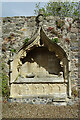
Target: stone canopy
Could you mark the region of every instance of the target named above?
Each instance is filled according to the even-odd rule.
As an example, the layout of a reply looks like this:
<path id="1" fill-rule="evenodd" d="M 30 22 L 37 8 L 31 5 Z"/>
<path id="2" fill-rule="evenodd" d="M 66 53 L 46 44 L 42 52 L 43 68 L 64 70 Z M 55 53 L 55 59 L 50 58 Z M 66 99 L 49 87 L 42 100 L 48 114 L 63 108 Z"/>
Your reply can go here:
<path id="1" fill-rule="evenodd" d="M 11 89 L 11 93 L 10 97 L 14 98 L 15 97 L 33 96 L 37 95 L 38 96 L 42 96 L 48 95 L 55 96 L 55 95 L 60 93 L 61 95 L 65 96 L 64 99 L 66 99 L 67 95 L 68 88 L 69 84 L 69 78 L 68 74 L 69 72 L 68 63 L 68 59 L 66 54 L 64 50 L 57 44 L 52 41 L 47 37 L 45 32 L 43 28 L 41 27 L 40 27 L 37 32 L 31 39 L 29 42 L 29 43 L 23 45 L 11 61 L 10 64 L 10 79 Z M 56 89 L 57 86 L 60 87 L 60 92 L 59 89 Z M 20 91 L 22 92 L 18 93 L 20 89 Z M 69 96 L 69 91 L 68 94 Z M 27 92 L 26 90 L 27 88 Z"/>
<path id="2" fill-rule="evenodd" d="M 23 97 L 21 98 L 27 97 L 44 96 L 42 97 L 46 96 L 54 98 L 54 101 L 67 101 L 65 100 L 69 97 L 71 97 L 71 89 L 70 70 L 70 51 L 67 49 L 69 48 L 67 44 L 67 47 L 64 47 L 64 43 L 65 42 L 61 41 L 58 43 L 53 42 L 48 36 L 46 33 L 46 31 L 43 26 L 43 19 L 44 19 L 42 14 L 41 14 L 36 17 L 37 27 L 37 28 L 34 35 L 31 38 L 28 43 L 25 43 L 18 51 L 14 57 L 13 55 L 13 59 L 10 60 L 10 86 L 11 84 L 10 93 L 10 97 L 13 98 L 18 98 Z"/>

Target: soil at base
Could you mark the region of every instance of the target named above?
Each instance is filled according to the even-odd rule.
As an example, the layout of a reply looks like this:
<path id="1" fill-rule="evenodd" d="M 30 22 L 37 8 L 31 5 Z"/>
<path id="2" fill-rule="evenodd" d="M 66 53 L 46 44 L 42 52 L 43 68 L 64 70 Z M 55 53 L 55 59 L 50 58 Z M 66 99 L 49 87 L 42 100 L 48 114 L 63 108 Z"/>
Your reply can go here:
<path id="1" fill-rule="evenodd" d="M 19 117 L 21 120 L 23 120 L 20 118 L 76 118 L 74 119 L 78 118 L 79 120 L 79 103 L 74 104 L 76 105 L 66 106 L 62 106 L 46 105 L 41 105 L 43 104 L 39 105 L 34 105 L 23 103 L 12 103 L 6 102 L 8 103 L 3 103 L 2 106 L 2 118 L 6 118 L 5 120 L 8 118 L 17 118 L 17 120 L 18 120 Z"/>

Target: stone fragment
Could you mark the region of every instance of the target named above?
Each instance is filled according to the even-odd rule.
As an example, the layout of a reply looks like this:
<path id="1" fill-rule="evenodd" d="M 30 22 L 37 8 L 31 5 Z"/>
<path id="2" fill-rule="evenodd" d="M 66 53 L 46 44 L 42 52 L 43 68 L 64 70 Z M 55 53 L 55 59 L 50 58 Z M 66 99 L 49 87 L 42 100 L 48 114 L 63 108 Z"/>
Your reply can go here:
<path id="1" fill-rule="evenodd" d="M 43 22 L 43 16 L 39 16 L 38 20 L 41 22 L 42 20 Z"/>
<path id="2" fill-rule="evenodd" d="M 2 51 L 5 52 L 6 52 L 6 44 L 2 44 Z"/>
<path id="3" fill-rule="evenodd" d="M 47 15 L 46 20 L 51 20 L 55 18 L 52 16 L 48 16 Z"/>
<path id="4" fill-rule="evenodd" d="M 75 33 L 71 33 L 70 36 L 71 39 L 76 39 L 77 37 Z"/>
<path id="5" fill-rule="evenodd" d="M 57 27 L 60 28 L 65 24 L 64 20 L 58 19 L 56 22 Z"/>
<path id="6" fill-rule="evenodd" d="M 68 22 L 70 25 L 73 21 L 73 18 L 65 17 L 65 22 Z"/>
<path id="7" fill-rule="evenodd" d="M 64 27 L 68 29 L 69 28 L 69 24 L 70 23 L 66 22 Z"/>
<path id="8" fill-rule="evenodd" d="M 30 73 L 26 75 L 26 78 L 34 78 L 36 76 L 32 73 Z"/>
<path id="9" fill-rule="evenodd" d="M 74 33 L 78 33 L 78 28 L 71 28 L 71 32 Z"/>

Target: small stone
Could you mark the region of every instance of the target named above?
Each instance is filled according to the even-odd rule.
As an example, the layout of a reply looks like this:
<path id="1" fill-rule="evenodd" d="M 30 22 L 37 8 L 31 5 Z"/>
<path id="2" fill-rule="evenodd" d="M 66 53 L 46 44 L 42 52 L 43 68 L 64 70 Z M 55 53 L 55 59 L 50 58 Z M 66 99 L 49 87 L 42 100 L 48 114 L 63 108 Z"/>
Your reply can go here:
<path id="1" fill-rule="evenodd" d="M 74 104 L 74 101 L 73 103 L 71 99 L 70 101 L 68 101 L 67 105 L 71 105 L 70 106 Z"/>
<path id="2" fill-rule="evenodd" d="M 4 44 L 2 44 L 2 51 L 5 52 L 6 52 L 6 45 Z"/>
<path id="3" fill-rule="evenodd" d="M 38 20 L 41 21 L 43 21 L 43 16 L 39 16 Z"/>
<path id="4" fill-rule="evenodd" d="M 69 28 L 69 24 L 70 23 L 66 22 L 64 27 L 68 29 Z"/>
<path id="5" fill-rule="evenodd" d="M 72 24 L 71 27 L 75 28 L 77 26 L 74 24 Z"/>
<path id="6" fill-rule="evenodd" d="M 41 22 L 40 21 L 39 26 L 42 26 L 43 23 Z"/>
<path id="7" fill-rule="evenodd" d="M 52 16 L 48 16 L 47 15 L 46 20 L 51 20 L 55 18 Z"/>
<path id="8" fill-rule="evenodd" d="M 72 39 L 76 39 L 77 38 L 76 34 L 71 34 L 70 37 Z"/>
<path id="9" fill-rule="evenodd" d="M 33 104 L 32 100 L 31 102 L 30 100 L 29 104 Z"/>
<path id="10" fill-rule="evenodd" d="M 39 103 L 41 102 L 36 100 L 35 104 L 41 104 Z"/>
<path id="11" fill-rule="evenodd" d="M 71 28 L 71 32 L 74 33 L 78 33 L 78 28 Z"/>
<path id="12" fill-rule="evenodd" d="M 35 75 L 32 73 L 30 73 L 25 76 L 28 78 L 34 78 Z"/>

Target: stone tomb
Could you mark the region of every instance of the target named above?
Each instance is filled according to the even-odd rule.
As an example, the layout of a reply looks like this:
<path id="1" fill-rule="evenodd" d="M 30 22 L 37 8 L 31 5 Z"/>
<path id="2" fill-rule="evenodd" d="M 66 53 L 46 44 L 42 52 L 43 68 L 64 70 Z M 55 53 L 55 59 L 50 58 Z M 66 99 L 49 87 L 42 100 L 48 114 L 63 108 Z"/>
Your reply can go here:
<path id="1" fill-rule="evenodd" d="M 68 96 L 70 97 L 71 95 L 71 90 L 69 76 L 69 65 L 68 58 L 64 50 L 57 44 L 52 42 L 46 35 L 43 29 L 44 28 L 39 28 L 35 36 L 33 36 L 28 44 L 26 44 L 20 48 L 20 49 L 14 57 L 14 58 L 10 60 L 10 86 L 11 84 L 10 91 L 10 98 L 18 98 L 37 97 L 49 97 L 54 98 L 54 101 L 65 101 Z"/>

